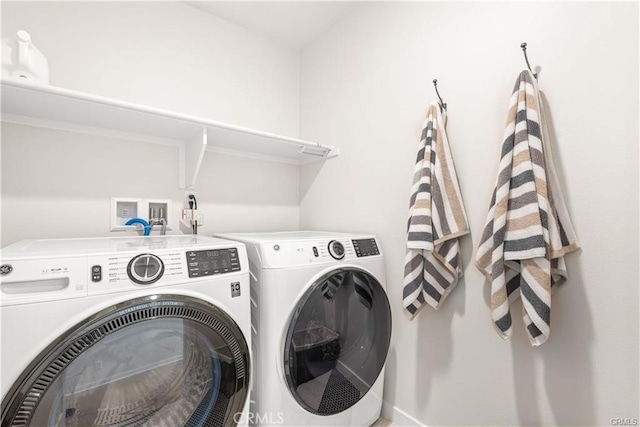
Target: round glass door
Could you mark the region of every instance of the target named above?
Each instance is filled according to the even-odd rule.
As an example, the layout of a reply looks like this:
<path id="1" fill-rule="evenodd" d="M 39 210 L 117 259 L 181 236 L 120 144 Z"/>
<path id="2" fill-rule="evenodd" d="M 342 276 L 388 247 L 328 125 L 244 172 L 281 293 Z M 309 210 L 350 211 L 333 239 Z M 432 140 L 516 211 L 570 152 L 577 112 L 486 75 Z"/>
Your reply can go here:
<path id="1" fill-rule="evenodd" d="M 290 391 L 301 406 L 315 415 L 332 415 L 350 408 L 366 394 L 376 381 L 385 363 L 391 337 L 391 313 L 386 293 L 378 281 L 367 272 L 354 268 L 345 268 L 332 271 L 315 282 L 300 300 L 294 312 L 287 332 L 284 350 L 285 375 Z"/>
<path id="2" fill-rule="evenodd" d="M 2 426 L 119 426 L 159 426 L 233 426 L 245 404 L 248 392 L 249 352 L 241 332 L 233 320 L 218 308 L 195 298 L 171 295 L 158 295 L 129 301 L 99 313 L 71 330 L 48 348 L 21 376 L 3 403 Z"/>

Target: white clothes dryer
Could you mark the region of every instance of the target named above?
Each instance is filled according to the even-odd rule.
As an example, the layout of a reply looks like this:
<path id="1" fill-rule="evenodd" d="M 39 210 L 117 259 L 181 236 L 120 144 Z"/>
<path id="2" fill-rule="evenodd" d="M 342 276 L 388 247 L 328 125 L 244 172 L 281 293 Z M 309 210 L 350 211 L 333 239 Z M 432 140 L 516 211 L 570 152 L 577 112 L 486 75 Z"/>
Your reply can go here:
<path id="1" fill-rule="evenodd" d="M 208 426 L 246 425 L 245 414 L 249 408 L 250 341 L 251 337 L 248 263 L 244 244 L 203 236 L 149 236 L 137 237 L 41 240 L 26 240 L 3 248 L 0 266 L 0 285 L 2 426 Z"/>
<path id="2" fill-rule="evenodd" d="M 255 425 L 317 426 L 369 426 L 379 417 L 382 405 L 384 367 L 389 347 L 392 327 L 390 307 L 386 293 L 383 256 L 375 236 L 303 231 L 293 232 L 250 234 L 240 233 L 221 234 L 217 236 L 246 243 L 250 265 L 251 282 L 254 370 L 255 381 L 251 395 L 250 421 Z"/>

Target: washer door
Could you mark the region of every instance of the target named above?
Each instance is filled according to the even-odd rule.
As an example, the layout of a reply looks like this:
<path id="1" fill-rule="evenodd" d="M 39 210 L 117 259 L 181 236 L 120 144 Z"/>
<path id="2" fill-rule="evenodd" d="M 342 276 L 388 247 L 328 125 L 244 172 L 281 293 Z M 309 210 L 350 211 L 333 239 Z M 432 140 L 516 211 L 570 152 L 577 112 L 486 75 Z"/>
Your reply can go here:
<path id="1" fill-rule="evenodd" d="M 249 351 L 241 331 L 233 320 L 217 307 L 198 299 L 177 295 L 154 295 L 125 302 L 98 313 L 70 330 L 41 354 L 22 375 L 9 392 L 2 404 L 2 426 L 168 426 L 235 426 L 248 395 Z"/>
<path id="2" fill-rule="evenodd" d="M 374 384 L 384 365 L 389 347 L 391 332 L 391 313 L 386 293 L 378 281 L 364 270 L 353 268 L 336 269 L 319 278 L 302 297 L 294 311 L 287 333 L 284 350 L 284 371 L 290 391 L 301 406 L 315 415 L 331 415 L 344 411 L 358 402 Z"/>

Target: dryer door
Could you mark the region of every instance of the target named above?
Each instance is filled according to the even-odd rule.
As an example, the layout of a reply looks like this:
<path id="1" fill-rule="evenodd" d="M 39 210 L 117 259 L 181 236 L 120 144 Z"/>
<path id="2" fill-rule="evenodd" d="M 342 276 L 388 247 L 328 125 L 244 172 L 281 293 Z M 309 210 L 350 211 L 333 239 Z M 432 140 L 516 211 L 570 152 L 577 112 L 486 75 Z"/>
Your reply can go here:
<path id="1" fill-rule="evenodd" d="M 27 369 L 9 392 L 2 404 L 2 426 L 208 426 L 231 426 L 239 419 L 248 394 L 249 352 L 242 333 L 234 321 L 220 309 L 199 299 L 177 295 L 154 295 L 125 302 L 98 313 L 70 330 L 44 351 Z"/>
<path id="2" fill-rule="evenodd" d="M 284 370 L 289 389 L 300 405 L 312 414 L 327 415 L 339 413 L 351 407 L 362 398 L 375 383 L 385 363 L 391 337 L 391 312 L 385 291 L 375 278 L 363 270 L 352 268 L 335 269 L 323 276 L 312 285 L 300 300 L 294 311 L 287 333 L 284 350 Z"/>

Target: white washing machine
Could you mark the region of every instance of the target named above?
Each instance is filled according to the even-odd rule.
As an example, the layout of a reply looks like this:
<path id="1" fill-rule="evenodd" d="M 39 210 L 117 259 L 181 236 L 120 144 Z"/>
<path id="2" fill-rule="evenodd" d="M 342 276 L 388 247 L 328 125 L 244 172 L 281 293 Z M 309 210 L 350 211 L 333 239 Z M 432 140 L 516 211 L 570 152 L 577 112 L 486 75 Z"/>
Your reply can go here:
<path id="1" fill-rule="evenodd" d="M 253 234 L 237 233 L 218 236 L 246 243 L 250 263 L 251 281 L 254 370 L 255 381 L 251 399 L 250 421 L 256 425 L 318 426 L 369 426 L 380 416 L 382 403 L 384 368 L 391 337 L 391 312 L 385 289 L 385 275 L 382 251 L 374 236 L 302 231 L 293 232 Z"/>
<path id="2" fill-rule="evenodd" d="M 203 236 L 138 237 L 49 240 L 26 240 L 3 248 L 0 266 L 0 285 L 2 426 L 208 426 L 246 425 L 245 415 L 249 408 L 250 328 L 249 271 L 244 244 Z"/>

